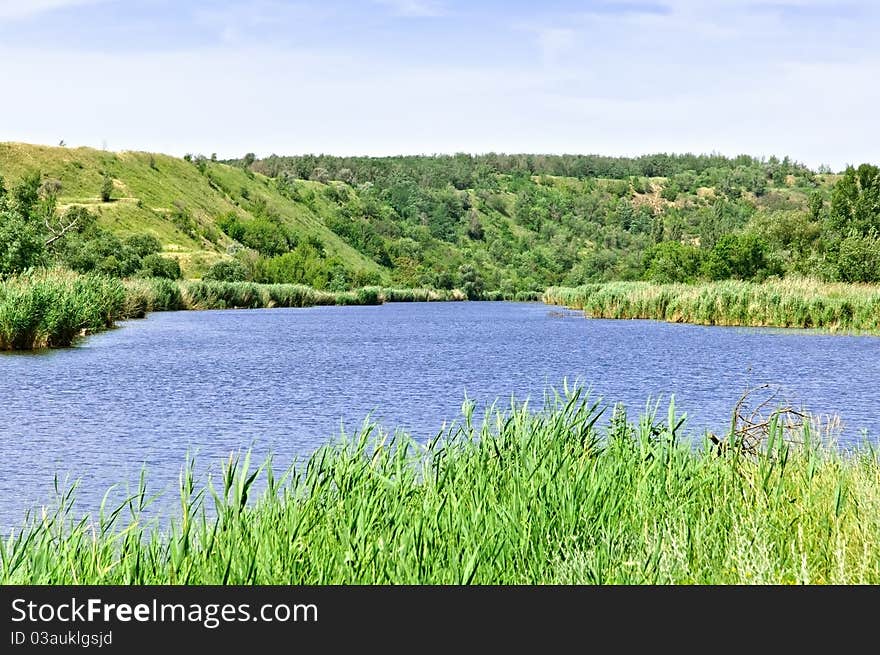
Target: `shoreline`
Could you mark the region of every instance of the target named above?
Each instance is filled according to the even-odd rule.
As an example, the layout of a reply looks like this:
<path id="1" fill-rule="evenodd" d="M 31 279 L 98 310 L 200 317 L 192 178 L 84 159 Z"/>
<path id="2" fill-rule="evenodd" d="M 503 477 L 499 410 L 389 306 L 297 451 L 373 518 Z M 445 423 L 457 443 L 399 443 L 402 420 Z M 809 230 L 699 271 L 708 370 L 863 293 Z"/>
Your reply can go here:
<path id="1" fill-rule="evenodd" d="M 587 318 L 620 319 L 646 319 L 697 325 L 754 328 L 778 328 L 820 330 L 828 333 L 864 336 L 880 336 L 880 286 L 837 283 L 824 283 L 809 279 L 792 278 L 758 283 L 730 280 L 697 284 L 655 284 L 641 281 L 597 283 L 573 287 L 549 287 L 544 295 L 544 303 L 582 311 Z"/>
<path id="2" fill-rule="evenodd" d="M 299 284 L 269 284 L 152 278 L 121 279 L 79 274 L 61 269 L 30 272 L 0 283 L 0 351 L 31 351 L 69 347 L 78 339 L 113 327 L 117 321 L 142 318 L 151 312 L 172 311 L 273 308 L 297 308 L 326 305 L 377 305 L 395 302 L 467 301 L 467 296 L 459 289 L 441 290 L 425 288 L 367 287 L 346 291 L 323 291 Z M 518 294 L 514 299 L 532 300 L 541 294 Z M 487 294 L 486 300 L 503 300 L 502 294 Z"/>

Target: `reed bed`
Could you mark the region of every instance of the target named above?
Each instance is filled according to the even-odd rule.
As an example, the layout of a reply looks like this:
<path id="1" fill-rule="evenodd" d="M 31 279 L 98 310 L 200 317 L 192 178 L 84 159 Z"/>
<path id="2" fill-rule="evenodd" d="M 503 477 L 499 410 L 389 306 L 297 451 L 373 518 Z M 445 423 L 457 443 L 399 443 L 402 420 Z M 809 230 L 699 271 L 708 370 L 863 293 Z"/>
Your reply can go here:
<path id="1" fill-rule="evenodd" d="M 181 470 L 179 511 L 172 520 L 145 519 L 150 499 L 145 477 L 124 503 L 78 519 L 75 514 L 75 488 L 60 490 L 56 507 L 30 517 L 0 547 L 0 582 L 7 584 L 654 584 L 878 584 L 880 576 L 880 462 L 869 446 L 845 452 L 811 435 L 807 424 L 796 440 L 787 440 L 780 422 L 771 423 L 767 438 L 756 452 L 736 448 L 735 439 L 721 449 L 707 439 L 697 446 L 684 435 L 682 421 L 671 404 L 665 418 L 649 413 L 633 422 L 618 407 L 610 421 L 599 422 L 602 408 L 579 389 L 551 395 L 539 412 L 516 402 L 478 418 L 467 403 L 460 421 L 425 445 L 400 434 L 386 436 L 367 423 L 358 434 L 330 443 L 278 475 L 269 460 L 253 467 L 249 453 L 230 456 L 219 475 L 197 484 L 192 460 Z"/>
<path id="2" fill-rule="evenodd" d="M 120 281 L 109 278 L 93 276 L 81 276 L 63 271 L 32 271 L 0 284 L 0 350 L 27 350 L 40 348 L 69 346 L 76 337 L 112 326 L 114 321 L 124 316 L 126 308 L 126 292 Z"/>
<path id="3" fill-rule="evenodd" d="M 467 300 L 467 296 L 461 291 L 457 289 L 448 290 L 442 289 L 418 288 L 405 288 L 383 287 L 378 291 L 385 302 L 426 302 L 449 301 L 460 301 Z"/>
<path id="4" fill-rule="evenodd" d="M 77 337 L 113 326 L 116 320 L 144 317 L 148 312 L 161 311 L 245 308 L 304 307 L 323 305 L 376 305 L 388 302 L 420 302 L 446 300 L 467 300 L 459 290 L 445 291 L 370 287 L 340 292 L 323 291 L 299 284 L 265 284 L 196 280 L 177 281 L 157 278 L 119 280 L 95 275 L 81 275 L 60 269 L 29 272 L 0 282 L 0 350 L 26 350 L 69 346 Z"/>
<path id="5" fill-rule="evenodd" d="M 880 285 L 824 283 L 808 279 L 786 279 L 756 283 L 730 280 L 696 285 L 676 284 L 657 285 L 645 282 L 618 282 L 586 285 L 574 288 L 554 287 L 547 289 L 543 297 L 545 302 L 583 310 L 588 317 L 603 318 L 639 318 L 710 325 L 792 327 L 799 328 L 820 328 L 830 331 L 880 333 Z"/>

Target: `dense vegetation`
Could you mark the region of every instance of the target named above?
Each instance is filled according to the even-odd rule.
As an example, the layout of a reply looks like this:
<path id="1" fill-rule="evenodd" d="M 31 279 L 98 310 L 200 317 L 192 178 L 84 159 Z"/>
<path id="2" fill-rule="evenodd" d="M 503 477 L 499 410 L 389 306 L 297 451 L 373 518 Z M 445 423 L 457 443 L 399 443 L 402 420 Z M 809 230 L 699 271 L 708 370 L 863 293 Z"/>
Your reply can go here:
<path id="1" fill-rule="evenodd" d="M 79 336 L 111 327 L 117 320 L 143 317 L 147 312 L 201 309 L 303 307 L 318 305 L 374 305 L 386 302 L 464 300 L 462 292 L 372 287 L 336 292 L 322 291 L 300 284 L 259 284 L 243 281 L 233 282 L 210 280 L 170 280 L 162 277 L 121 280 L 104 275 L 88 274 L 82 275 L 61 269 L 35 270 L 0 281 L 0 350 L 31 350 L 40 348 L 69 346 Z"/>
<path id="2" fill-rule="evenodd" d="M 411 276 L 440 286 L 449 283 L 447 261 L 473 267 L 482 287 L 530 289 L 556 285 L 574 286 L 588 282 L 641 279 L 664 283 L 732 279 L 760 281 L 768 277 L 795 274 L 831 281 L 880 282 L 880 169 L 870 165 L 847 169 L 841 176 L 815 172 L 789 160 L 663 154 L 632 158 L 589 156 L 491 155 L 480 156 L 356 158 L 318 156 L 250 158 L 232 162 L 269 175 L 284 187 L 309 179 L 335 185 L 333 196 L 349 233 L 338 231 L 365 252 L 366 243 L 401 275 L 407 266 Z"/>
<path id="3" fill-rule="evenodd" d="M 726 440 L 694 447 L 683 433 L 682 419 L 671 405 L 667 417 L 646 416 L 634 424 L 618 406 L 609 422 L 599 422 L 599 406 L 577 391 L 550 400 L 542 412 L 518 405 L 478 421 L 468 405 L 461 422 L 425 446 L 400 435 L 381 439 L 369 425 L 347 442 L 328 445 L 279 476 L 267 461 L 254 471 L 249 456 L 230 458 L 218 480 L 197 484 L 190 464 L 181 473 L 180 512 L 167 523 L 147 518 L 151 497 L 145 482 L 119 507 L 105 507 L 91 520 L 78 518 L 74 509 L 75 489 L 60 489 L 57 510 L 35 515 L 0 546 L 0 583 L 9 584 L 155 584 L 499 583 L 756 584 L 797 583 L 880 584 L 880 464 L 872 450 L 845 453 L 829 447 L 808 426 L 789 431 L 779 416 L 771 417 L 762 441 L 748 449 L 733 430 Z"/>
<path id="4" fill-rule="evenodd" d="M 583 310 L 587 316 L 597 318 L 640 318 L 709 325 L 764 326 L 826 329 L 832 331 L 880 333 L 880 287 L 837 283 L 823 283 L 807 279 L 786 279 L 760 283 L 729 280 L 696 285 L 674 284 L 654 284 L 646 282 L 618 282 L 589 284 L 574 288 L 551 287 L 542 295 L 545 302 Z"/>
<path id="5" fill-rule="evenodd" d="M 827 281 L 880 282 L 880 168 L 867 164 L 836 174 L 815 172 L 789 159 L 656 154 L 637 158 L 525 155 L 467 155 L 371 158 L 314 156 L 254 158 L 222 162 L 197 155 L 178 159 L 161 155 L 0 144 L 0 276 L 48 263 L 116 276 L 180 277 L 264 283 L 298 283 L 333 292 L 373 285 L 459 289 L 470 298 L 542 291 L 549 286 L 574 286 L 601 281 L 644 280 L 662 283 L 734 279 L 756 281 L 795 274 Z"/>

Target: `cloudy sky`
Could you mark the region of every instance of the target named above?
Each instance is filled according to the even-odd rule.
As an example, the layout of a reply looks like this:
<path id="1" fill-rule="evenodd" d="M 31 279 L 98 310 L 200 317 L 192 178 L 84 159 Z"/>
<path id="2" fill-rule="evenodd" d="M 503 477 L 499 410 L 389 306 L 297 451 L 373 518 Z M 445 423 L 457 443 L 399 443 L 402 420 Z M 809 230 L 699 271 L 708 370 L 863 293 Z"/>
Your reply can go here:
<path id="1" fill-rule="evenodd" d="M 720 152 L 725 154 L 786 155 L 813 166 L 880 161 L 880 45 L 880 4 L 869 0 L 759 0 L 535 1 L 385 0 L 290 2 L 278 0 L 0 0 L 0 140 L 158 151 L 174 154 L 215 152 L 221 157 L 295 153 L 372 154 L 463 152 L 516 152 L 634 154 L 654 152 Z"/>

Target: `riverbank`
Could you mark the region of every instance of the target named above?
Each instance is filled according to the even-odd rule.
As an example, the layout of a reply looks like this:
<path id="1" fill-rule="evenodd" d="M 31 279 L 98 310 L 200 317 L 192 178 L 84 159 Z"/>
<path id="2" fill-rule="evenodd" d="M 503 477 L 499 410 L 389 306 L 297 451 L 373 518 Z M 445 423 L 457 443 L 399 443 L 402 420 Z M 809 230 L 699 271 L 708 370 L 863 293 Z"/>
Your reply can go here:
<path id="1" fill-rule="evenodd" d="M 80 521 L 74 510 L 74 493 L 62 490 L 57 508 L 37 517 L 1 545 L 0 580 L 5 584 L 329 584 L 341 583 L 502 584 L 584 583 L 673 584 L 880 583 L 880 463 L 871 449 L 843 453 L 802 427 L 786 432 L 779 422 L 745 448 L 735 436 L 720 447 L 708 440 L 695 449 L 684 434 L 672 407 L 667 416 L 628 421 L 619 409 L 607 427 L 599 427 L 600 407 L 579 391 L 552 400 L 538 413 L 520 404 L 479 422 L 469 406 L 454 428 L 425 446 L 400 435 L 382 439 L 368 426 L 347 442 L 322 447 L 308 460 L 280 475 L 266 462 L 255 469 L 247 456 L 230 458 L 219 478 L 204 486 L 194 480 L 192 464 L 182 473 L 180 515 L 170 524 L 143 518 L 151 495 L 144 483 L 120 508 L 106 507 L 91 521 Z"/>
<path id="2" fill-rule="evenodd" d="M 658 285 L 646 282 L 620 282 L 589 284 L 573 288 L 551 287 L 543 295 L 544 302 L 584 311 L 588 317 L 621 319 L 634 318 L 712 325 L 764 327 L 818 328 L 833 331 L 880 334 L 880 285 L 824 283 L 808 279 L 786 279 L 759 283 L 730 280 L 693 285 L 681 284 Z"/>
<path id="3" fill-rule="evenodd" d="M 148 312 L 161 311 L 240 308 L 304 307 L 320 305 L 374 305 L 390 302 L 462 301 L 468 299 L 460 290 L 410 289 L 367 287 L 351 291 L 327 292 L 296 284 L 265 284 L 192 280 L 140 279 L 121 280 L 102 276 L 80 275 L 66 270 L 54 269 L 31 272 L 0 282 L 0 350 L 29 350 L 70 346 L 77 337 L 112 327 L 117 320 L 144 317 Z"/>

